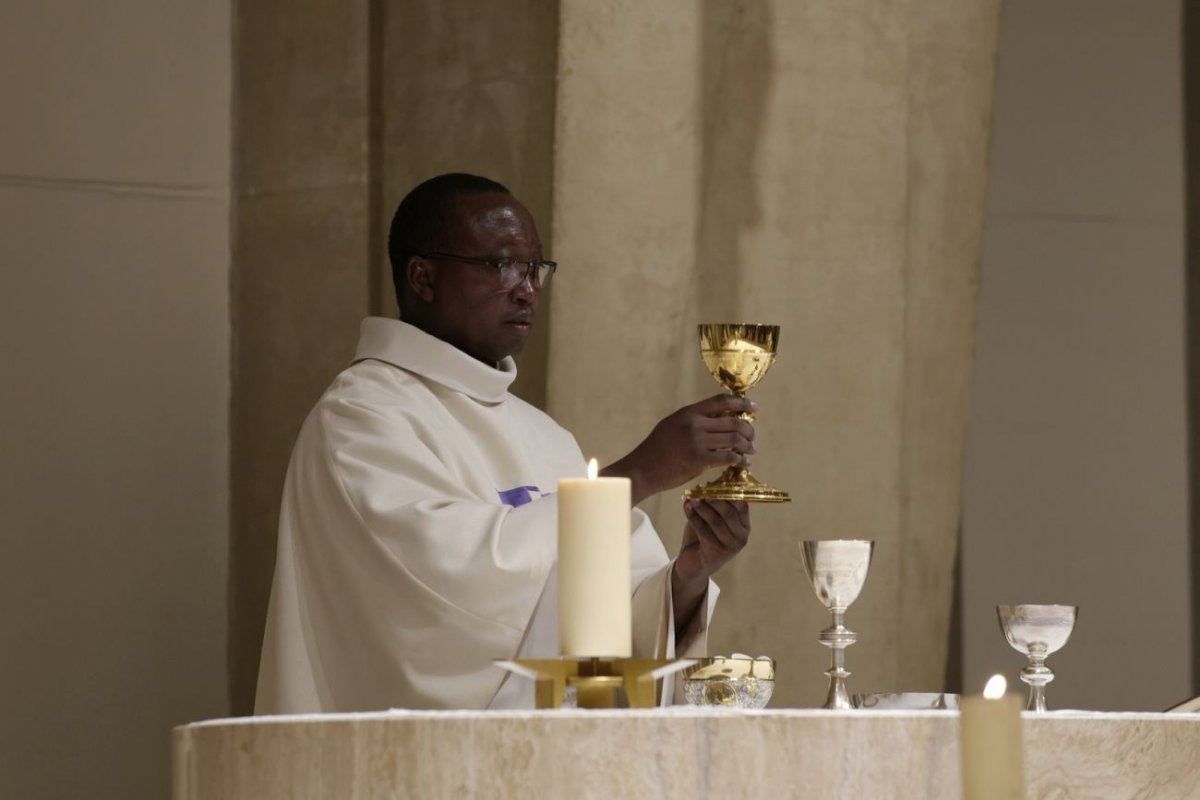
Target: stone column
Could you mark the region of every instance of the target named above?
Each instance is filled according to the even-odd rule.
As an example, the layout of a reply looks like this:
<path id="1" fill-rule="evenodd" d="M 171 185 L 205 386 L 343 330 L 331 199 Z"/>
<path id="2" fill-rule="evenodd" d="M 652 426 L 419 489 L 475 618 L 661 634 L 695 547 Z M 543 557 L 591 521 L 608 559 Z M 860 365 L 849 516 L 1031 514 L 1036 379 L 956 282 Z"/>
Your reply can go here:
<path id="1" fill-rule="evenodd" d="M 233 380 L 231 407 L 231 507 L 229 664 L 233 713 L 251 713 L 274 559 L 279 504 L 287 462 L 299 427 L 312 404 L 352 355 L 360 319 L 369 313 L 373 288 L 369 266 L 378 235 L 371 218 L 372 140 L 371 0 L 348 2 L 237 4 L 235 63 L 235 184 L 232 288 Z"/>

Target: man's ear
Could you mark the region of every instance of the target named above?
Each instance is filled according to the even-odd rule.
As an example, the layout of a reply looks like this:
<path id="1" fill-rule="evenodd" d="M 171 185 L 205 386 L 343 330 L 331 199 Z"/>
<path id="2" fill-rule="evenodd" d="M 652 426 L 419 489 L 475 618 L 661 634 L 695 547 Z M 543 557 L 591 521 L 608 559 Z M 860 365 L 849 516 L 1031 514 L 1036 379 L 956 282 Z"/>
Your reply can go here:
<path id="1" fill-rule="evenodd" d="M 430 261 L 415 255 L 410 257 L 407 263 L 407 280 L 409 290 L 412 296 L 426 303 L 433 301 L 436 269 Z"/>

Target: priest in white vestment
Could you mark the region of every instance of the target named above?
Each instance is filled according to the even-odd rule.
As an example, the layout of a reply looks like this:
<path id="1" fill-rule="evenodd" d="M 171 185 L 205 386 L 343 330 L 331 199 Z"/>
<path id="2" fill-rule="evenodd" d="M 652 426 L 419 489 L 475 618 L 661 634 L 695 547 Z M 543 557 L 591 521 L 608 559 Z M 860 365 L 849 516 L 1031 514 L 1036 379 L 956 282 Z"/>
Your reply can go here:
<path id="1" fill-rule="evenodd" d="M 365 319 L 354 361 L 334 381 L 304 422 L 289 465 L 281 511 L 278 552 L 256 697 L 256 714 L 415 708 L 532 708 L 533 684 L 493 666 L 496 659 L 557 657 L 556 486 L 559 478 L 584 476 L 585 461 L 573 437 L 542 412 L 509 393 L 518 353 L 532 325 L 541 289 L 557 267 L 543 258 L 535 225 L 527 210 L 499 183 L 457 173 L 429 180 L 410 193 L 396 213 L 388 243 L 404 320 Z M 750 528 L 746 504 L 688 500 L 684 509 L 685 535 L 679 556 L 671 560 L 645 514 L 632 507 L 633 656 L 655 658 L 704 654 L 717 588 L 708 577 L 744 547 Z M 748 401 L 719 395 L 670 414 L 628 455 L 603 471 L 631 478 L 634 504 L 658 491 L 675 488 L 710 467 L 742 462 L 753 449 L 753 428 L 733 415 Z"/>

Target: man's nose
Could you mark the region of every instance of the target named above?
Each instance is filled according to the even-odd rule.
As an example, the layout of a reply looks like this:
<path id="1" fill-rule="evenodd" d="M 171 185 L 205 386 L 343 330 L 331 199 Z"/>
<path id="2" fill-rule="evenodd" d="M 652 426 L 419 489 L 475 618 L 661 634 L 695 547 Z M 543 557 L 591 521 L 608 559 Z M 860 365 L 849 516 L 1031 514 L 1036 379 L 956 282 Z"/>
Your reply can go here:
<path id="1" fill-rule="evenodd" d="M 540 294 L 540 288 L 534 286 L 534 268 L 532 267 L 525 272 L 521 280 L 511 290 L 515 298 L 522 299 L 527 302 L 533 301 Z"/>

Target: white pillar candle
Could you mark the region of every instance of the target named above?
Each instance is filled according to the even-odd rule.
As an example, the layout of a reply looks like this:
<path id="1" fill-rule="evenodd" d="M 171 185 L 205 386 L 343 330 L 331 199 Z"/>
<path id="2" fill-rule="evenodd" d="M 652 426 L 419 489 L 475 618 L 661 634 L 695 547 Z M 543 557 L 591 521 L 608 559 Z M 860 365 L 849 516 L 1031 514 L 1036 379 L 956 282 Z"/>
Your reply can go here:
<path id="1" fill-rule="evenodd" d="M 1026 800 L 1025 789 L 1020 697 L 1005 694 L 1006 682 L 1002 676 L 996 675 L 989 681 L 982 697 L 965 697 L 960 700 L 963 800 Z"/>
<path id="2" fill-rule="evenodd" d="M 561 655 L 576 657 L 629 657 L 631 653 L 631 557 L 630 547 L 631 483 L 627 478 L 597 478 L 594 458 L 589 465 L 589 478 L 563 479 L 558 482 L 558 629 Z"/>

